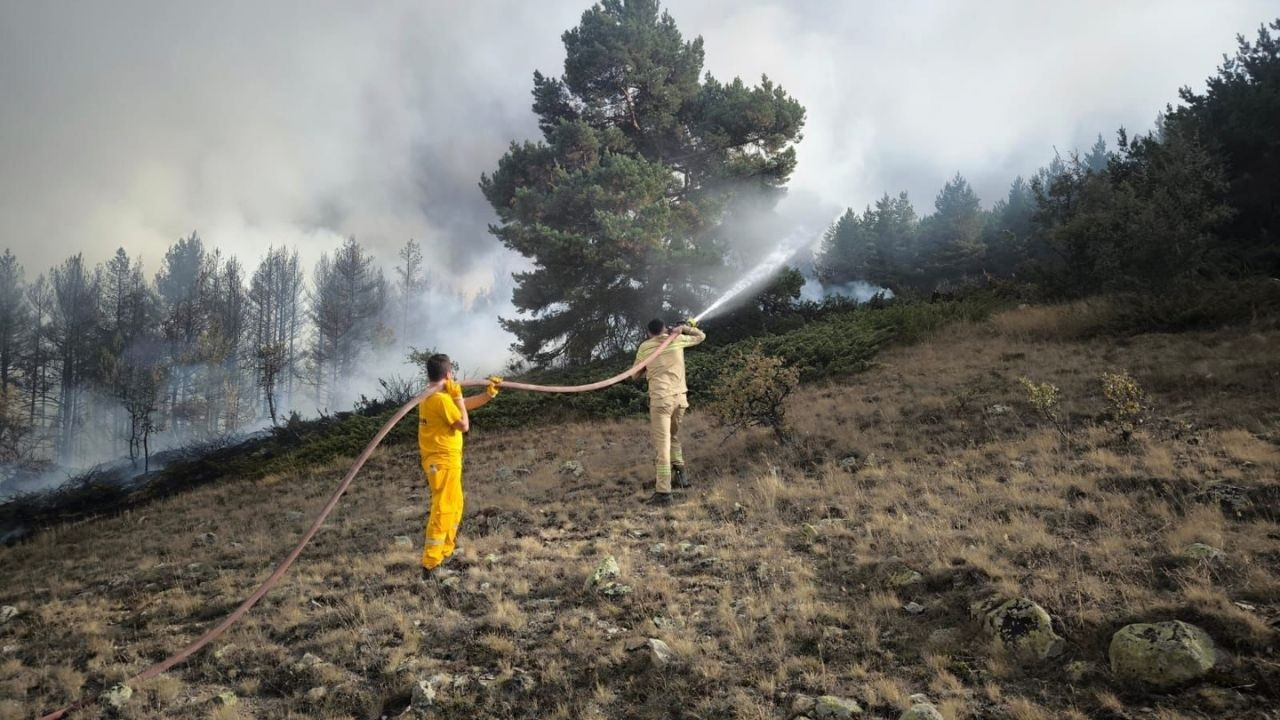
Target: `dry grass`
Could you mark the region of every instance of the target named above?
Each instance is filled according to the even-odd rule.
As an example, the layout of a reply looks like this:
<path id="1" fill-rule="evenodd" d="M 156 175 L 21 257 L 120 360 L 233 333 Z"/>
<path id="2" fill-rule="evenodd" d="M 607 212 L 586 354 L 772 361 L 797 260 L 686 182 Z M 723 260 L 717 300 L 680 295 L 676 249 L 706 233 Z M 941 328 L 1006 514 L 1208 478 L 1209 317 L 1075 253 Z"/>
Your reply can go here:
<path id="1" fill-rule="evenodd" d="M 1054 305 L 1022 306 L 1016 309 L 1001 312 L 992 317 L 990 325 L 994 330 L 1003 335 L 1025 339 L 1056 340 L 1075 340 L 1100 332 L 1115 316 L 1109 300 L 1098 298 L 1091 298 L 1066 304 Z"/>
<path id="2" fill-rule="evenodd" d="M 695 410 L 687 422 L 687 454 L 697 487 L 671 510 L 642 507 L 651 473 L 644 420 L 472 434 L 466 458 L 467 513 L 460 536 L 455 589 L 421 587 L 416 568 L 427 496 L 411 446 L 381 449 L 284 584 L 213 648 L 137 691 L 127 717 L 375 717 L 403 710 L 415 682 L 443 672 L 462 681 L 438 692 L 438 717 L 639 718 L 670 716 L 787 719 L 796 694 L 857 698 L 871 717 L 896 717 L 922 691 L 951 719 L 1131 717 L 1139 706 L 1166 718 L 1212 716 L 1194 692 L 1142 696 L 1105 675 L 1109 634 L 1127 621 L 1181 617 L 1208 628 L 1232 659 L 1217 682 L 1238 685 L 1245 704 L 1232 717 L 1263 718 L 1276 700 L 1273 623 L 1280 610 L 1276 476 L 1280 471 L 1280 333 L 1143 336 L 1124 341 L 1084 340 L 1107 309 L 1087 305 L 1010 311 L 984 326 L 945 331 L 922 345 L 890 351 L 879 368 L 846 382 L 803 387 L 789 410 L 795 433 L 788 448 L 761 432 L 727 438 Z M 206 487 L 117 516 L 45 532 L 23 546 L 0 550 L 0 600 L 23 613 L 0 632 L 0 718 L 25 717 L 81 694 L 93 695 L 196 637 L 246 595 L 293 542 L 314 512 L 347 466 L 338 462 L 263 479 Z M 992 651 L 968 616 L 969 602 L 992 591 L 1029 596 L 1053 613 L 1069 643 L 1067 658 L 1032 667 Z M 1149 392 L 1154 414 L 1128 444 L 1101 427 L 1100 372 L 1125 369 Z M 1067 444 L 1027 406 L 1018 376 L 1058 385 Z M 632 594 L 614 599 L 585 590 L 584 578 L 605 554 L 616 557 Z M 679 658 L 669 671 L 646 669 L 628 640 L 662 638 Z M 1186 562 L 1177 555 L 1190 542 L 1208 542 L 1227 553 L 1217 562 Z M 1062 663 L 1084 659 L 1103 669 L 1076 687 L 1062 680 Z M 896 588 L 886 578 L 903 565 L 922 573 L 922 582 Z M 240 695 L 236 708 L 219 708 L 212 698 L 227 688 Z M 1212 493 L 1228 485 L 1245 502 L 1231 506 Z M 587 468 L 581 479 L 558 472 L 568 458 Z M 414 549 L 396 547 L 395 535 L 412 537 Z M 502 466 L 516 471 L 513 481 L 496 479 Z M 195 542 L 206 531 L 218 536 L 211 546 Z"/>

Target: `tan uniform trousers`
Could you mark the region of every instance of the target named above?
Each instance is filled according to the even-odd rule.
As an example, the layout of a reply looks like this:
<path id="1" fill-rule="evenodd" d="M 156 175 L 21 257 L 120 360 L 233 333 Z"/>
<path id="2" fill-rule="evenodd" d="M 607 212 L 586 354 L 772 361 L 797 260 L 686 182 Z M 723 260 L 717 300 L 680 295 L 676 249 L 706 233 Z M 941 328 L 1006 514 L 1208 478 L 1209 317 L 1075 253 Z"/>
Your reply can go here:
<path id="1" fill-rule="evenodd" d="M 670 493 L 672 489 L 672 465 L 683 466 L 682 448 L 678 436 L 680 424 L 688 405 L 686 392 L 652 400 L 650 406 L 650 432 L 655 454 L 656 493 Z"/>

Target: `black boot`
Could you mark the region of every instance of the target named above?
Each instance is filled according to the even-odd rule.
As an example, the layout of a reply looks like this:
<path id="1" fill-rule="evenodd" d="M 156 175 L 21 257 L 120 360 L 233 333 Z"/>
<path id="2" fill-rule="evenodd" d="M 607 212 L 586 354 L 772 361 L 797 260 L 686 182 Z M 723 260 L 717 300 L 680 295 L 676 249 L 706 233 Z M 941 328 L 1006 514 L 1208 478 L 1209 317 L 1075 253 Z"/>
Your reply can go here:
<path id="1" fill-rule="evenodd" d="M 683 465 L 672 465 L 672 483 L 673 487 L 683 489 L 691 488 L 691 484 L 686 475 Z"/>
<path id="2" fill-rule="evenodd" d="M 654 492 L 644 503 L 651 506 L 670 506 L 672 503 L 672 497 L 671 493 Z"/>

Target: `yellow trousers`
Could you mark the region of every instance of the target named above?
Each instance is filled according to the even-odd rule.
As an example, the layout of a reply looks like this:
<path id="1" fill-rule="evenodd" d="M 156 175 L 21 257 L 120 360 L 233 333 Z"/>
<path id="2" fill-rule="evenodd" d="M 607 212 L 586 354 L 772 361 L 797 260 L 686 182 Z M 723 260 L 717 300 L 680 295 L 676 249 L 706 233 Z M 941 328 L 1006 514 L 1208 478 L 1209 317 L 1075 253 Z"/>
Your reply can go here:
<path id="1" fill-rule="evenodd" d="M 688 406 L 686 393 L 679 394 L 651 400 L 650 409 L 650 432 L 655 454 L 656 493 L 671 493 L 672 464 L 683 466 L 682 448 L 678 435 L 680 424 Z"/>
<path id="2" fill-rule="evenodd" d="M 462 486 L 462 468 L 460 462 L 455 460 L 445 461 L 423 459 L 423 467 L 431 493 L 431 509 L 426 525 L 422 562 L 423 568 L 432 569 L 438 566 L 454 552 L 456 537 L 463 511 L 464 501 Z"/>

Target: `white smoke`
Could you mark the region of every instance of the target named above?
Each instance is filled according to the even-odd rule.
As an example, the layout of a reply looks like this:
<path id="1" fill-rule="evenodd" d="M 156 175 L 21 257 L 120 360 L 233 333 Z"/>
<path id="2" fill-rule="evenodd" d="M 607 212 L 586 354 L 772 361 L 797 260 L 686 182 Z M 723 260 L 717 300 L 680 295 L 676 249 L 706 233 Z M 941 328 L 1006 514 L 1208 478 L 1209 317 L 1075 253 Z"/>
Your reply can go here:
<path id="1" fill-rule="evenodd" d="M 879 293 L 886 298 L 892 298 L 893 294 L 891 290 L 863 281 L 853 281 L 841 284 L 825 285 L 815 277 L 808 277 L 804 285 L 801 289 L 801 300 L 813 302 L 820 302 L 832 298 L 846 298 L 861 303 L 868 302 Z"/>

